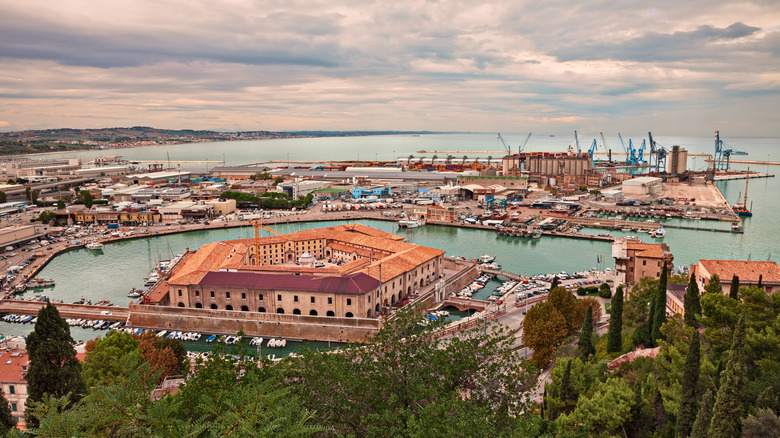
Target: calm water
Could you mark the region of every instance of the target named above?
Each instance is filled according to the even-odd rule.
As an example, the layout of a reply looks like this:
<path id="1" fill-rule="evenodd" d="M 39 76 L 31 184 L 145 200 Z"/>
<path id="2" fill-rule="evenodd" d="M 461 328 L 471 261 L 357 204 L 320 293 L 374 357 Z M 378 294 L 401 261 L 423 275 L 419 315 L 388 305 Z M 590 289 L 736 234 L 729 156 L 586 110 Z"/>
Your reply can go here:
<path id="1" fill-rule="evenodd" d="M 223 154 L 228 165 L 275 160 L 295 160 L 356 159 L 390 159 L 415 153 L 420 149 L 479 150 L 500 150 L 494 134 L 440 134 L 416 136 L 385 136 L 274 140 L 181 145 L 59 155 L 87 158 L 119 154 L 131 159 L 163 159 L 168 151 L 173 160 L 221 160 Z M 81 250 L 72 251 L 55 258 L 38 277 L 56 280 L 57 286 L 42 292 L 50 297 L 72 302 L 84 297 L 94 300 L 106 298 L 123 307 L 128 302 L 127 293 L 132 287 L 141 287 L 145 277 L 157 261 L 213 241 L 251 237 L 251 229 L 246 228 L 193 232 L 107 244 L 102 254 Z M 571 272 L 598 267 L 612 267 L 609 243 L 562 238 L 522 239 L 499 236 L 491 231 L 429 226 L 402 233 L 415 243 L 445 249 L 449 255 L 473 258 L 487 253 L 495 256 L 504 269 L 517 273 L 530 274 L 564 271 Z M 743 220 L 744 234 L 718 233 L 690 230 L 667 229 L 665 241 L 670 247 L 677 265 L 694 263 L 701 258 L 780 260 L 780 219 L 777 195 L 780 191 L 780 177 L 750 180 L 749 201 L 753 201 L 754 217 Z M 780 138 L 725 138 L 734 148 L 750 152 L 744 159 L 780 161 Z M 713 153 L 713 137 L 659 137 L 658 143 L 668 147 L 677 143 L 692 152 Z M 574 139 L 560 136 L 533 136 L 529 144 L 528 150 L 564 150 Z M 744 190 L 745 180 L 718 182 L 716 184 L 732 204 Z M 326 226 L 343 222 L 277 225 L 279 231 L 286 232 L 304 228 Z M 668 223 L 684 223 L 695 226 L 728 228 L 728 224 L 705 221 L 674 220 Z M 384 231 L 397 232 L 396 224 L 382 221 L 359 221 Z M 516 145 L 524 139 L 524 134 L 505 134 L 508 144 Z M 690 157 L 688 167 L 705 168 L 704 157 Z M 780 172 L 779 167 L 753 166 L 751 170 Z M 617 138 L 606 137 L 613 151 L 620 150 Z M 25 327 L 1 323 L 0 332 L 11 335 L 9 327 Z M 594 135 L 580 134 L 581 145 L 589 144 Z M 597 266 L 596 255 L 606 255 L 607 262 Z M 639 234 L 644 241 L 655 241 L 645 234 Z M 737 169 L 745 169 L 745 165 L 732 165 Z M 616 231 L 613 236 L 629 234 Z"/>

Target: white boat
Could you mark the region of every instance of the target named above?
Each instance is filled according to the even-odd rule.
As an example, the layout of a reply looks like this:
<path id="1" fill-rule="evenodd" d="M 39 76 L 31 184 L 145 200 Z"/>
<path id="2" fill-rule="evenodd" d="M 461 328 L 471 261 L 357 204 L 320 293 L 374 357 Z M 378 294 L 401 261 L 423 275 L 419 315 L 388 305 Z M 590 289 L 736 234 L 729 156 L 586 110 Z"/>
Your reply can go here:
<path id="1" fill-rule="evenodd" d="M 137 298 L 141 296 L 142 295 L 142 291 L 138 289 L 133 288 L 127 295 L 128 297 L 133 298 Z"/>
<path id="2" fill-rule="evenodd" d="M 495 257 L 490 255 L 487 255 L 487 254 L 480 257 L 479 258 L 479 262 L 485 264 L 493 262 L 495 259 Z"/>
<path id="3" fill-rule="evenodd" d="M 399 228 L 416 228 L 421 227 L 425 225 L 425 221 L 421 219 L 407 219 L 405 220 L 400 220 L 398 223 Z"/>
<path id="4" fill-rule="evenodd" d="M 102 251 L 104 245 L 99 242 L 95 241 L 91 241 L 85 245 L 86 248 L 91 250 L 98 251 Z"/>
<path id="5" fill-rule="evenodd" d="M 665 234 L 665 230 L 663 227 L 659 226 L 659 228 L 650 232 L 650 236 L 654 238 L 664 238 Z"/>

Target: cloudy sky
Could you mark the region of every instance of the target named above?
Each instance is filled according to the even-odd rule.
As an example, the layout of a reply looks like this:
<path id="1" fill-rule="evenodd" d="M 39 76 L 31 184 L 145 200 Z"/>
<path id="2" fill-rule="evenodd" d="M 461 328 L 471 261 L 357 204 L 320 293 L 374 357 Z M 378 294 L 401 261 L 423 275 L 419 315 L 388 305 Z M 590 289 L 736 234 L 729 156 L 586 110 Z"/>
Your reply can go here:
<path id="1" fill-rule="evenodd" d="M 728 135 L 780 135 L 780 4 L 777 0 L 597 1 L 395 1 L 337 0 L 319 1 L 207 0 L 0 0 L 0 131 L 66 127 L 80 128 L 143 125 L 167 128 L 250 130 L 408 130 L 532 132 L 604 131 L 643 132 L 650 130 L 666 135 L 711 135 L 716 128 Z"/>

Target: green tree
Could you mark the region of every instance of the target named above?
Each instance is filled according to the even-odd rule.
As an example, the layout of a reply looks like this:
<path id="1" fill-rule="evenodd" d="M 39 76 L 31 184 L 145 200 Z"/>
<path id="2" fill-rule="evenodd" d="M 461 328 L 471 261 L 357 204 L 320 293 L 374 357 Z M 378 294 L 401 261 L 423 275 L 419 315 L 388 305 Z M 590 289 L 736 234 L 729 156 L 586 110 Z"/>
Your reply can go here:
<path id="1" fill-rule="evenodd" d="M 551 291 L 557 288 L 559 282 L 557 276 L 553 276 L 553 278 L 551 282 L 550 291 Z"/>
<path id="2" fill-rule="evenodd" d="M 139 341 L 130 334 L 122 331 L 110 331 L 105 337 L 93 343 L 88 344 L 88 352 L 83 367 L 84 378 L 88 387 L 108 384 L 135 367 L 127 365 L 128 361 L 132 364 L 138 364 L 144 361 L 139 347 Z M 131 356 L 135 360 L 126 360 L 124 356 Z"/>
<path id="3" fill-rule="evenodd" d="M 6 434 L 10 429 L 15 428 L 16 421 L 14 417 L 12 412 L 11 407 L 8 401 L 5 397 L 3 391 L 0 391 L 0 433 Z"/>
<path id="4" fill-rule="evenodd" d="M 684 438 L 689 436 L 695 422 L 698 409 L 697 389 L 700 371 L 700 341 L 698 332 L 694 331 L 692 335 L 683 371 L 682 384 L 682 390 L 680 406 L 677 418 L 677 437 Z"/>
<path id="5" fill-rule="evenodd" d="M 596 352 L 592 342 L 593 324 L 592 307 L 588 306 L 579 336 L 578 347 L 580 352 L 585 359 Z"/>
<path id="6" fill-rule="evenodd" d="M 705 293 L 715 293 L 722 294 L 723 292 L 722 284 L 718 275 L 713 273 L 709 280 L 709 281 L 705 287 Z"/>
<path id="7" fill-rule="evenodd" d="M 665 267 L 661 272 L 658 289 L 655 302 L 654 311 L 651 334 L 651 338 L 654 345 L 657 345 L 657 341 L 662 337 L 661 328 L 666 321 L 666 304 L 667 300 L 666 296 L 667 278 L 667 270 Z"/>
<path id="8" fill-rule="evenodd" d="M 764 408 L 757 411 L 755 415 L 750 415 L 743 421 L 742 438 L 780 438 L 780 419 L 773 410 Z"/>
<path id="9" fill-rule="evenodd" d="M 621 434 L 621 429 L 630 419 L 629 415 L 634 403 L 634 392 L 624 380 L 616 378 L 612 378 L 598 385 L 591 397 L 581 396 L 574 411 L 568 415 L 561 415 L 555 422 L 565 431 L 573 431 L 578 429 L 588 435 L 603 434 L 614 435 Z"/>
<path id="10" fill-rule="evenodd" d="M 731 283 L 729 296 L 733 299 L 738 300 L 739 298 L 739 277 L 735 274 L 734 273 Z"/>
<path id="11" fill-rule="evenodd" d="M 56 220 L 57 215 L 53 211 L 47 210 L 43 210 L 39 215 L 39 217 L 35 219 L 43 224 L 54 223 L 52 222 Z"/>
<path id="12" fill-rule="evenodd" d="M 654 301 L 658 288 L 658 280 L 650 277 L 643 277 L 637 282 L 633 283 L 630 290 L 630 294 L 625 294 L 623 320 L 624 318 L 624 326 L 627 330 L 637 326 L 648 320 L 649 308 Z"/>
<path id="13" fill-rule="evenodd" d="M 762 278 L 762 274 L 759 274 L 759 278 L 757 283 L 757 287 L 759 288 L 763 288 Z"/>
<path id="14" fill-rule="evenodd" d="M 56 206 L 58 210 L 62 210 L 66 208 L 66 204 L 64 200 L 61 199 L 57 201 Z"/>
<path id="15" fill-rule="evenodd" d="M 612 293 L 609 284 L 605 283 L 602 283 L 599 288 L 599 297 L 608 299 L 612 297 Z"/>
<path id="16" fill-rule="evenodd" d="M 81 199 L 85 207 L 88 209 L 92 207 L 94 203 L 94 199 L 93 196 L 90 191 L 86 190 L 82 190 L 81 193 Z"/>
<path id="17" fill-rule="evenodd" d="M 741 305 L 740 302 L 731 299 L 727 296 L 721 293 L 705 293 L 701 298 L 702 311 L 703 317 L 701 322 L 705 330 L 705 337 L 709 342 L 716 353 L 720 353 L 726 350 L 732 342 L 732 334 L 739 318 Z"/>
<path id="18" fill-rule="evenodd" d="M 533 351 L 531 361 L 538 366 L 543 367 L 548 364 L 555 350 L 559 344 L 567 335 L 568 331 L 566 321 L 562 314 L 550 304 L 546 302 L 534 306 L 528 310 L 527 314 L 524 320 L 522 339 L 523 344 Z"/>
<path id="19" fill-rule="evenodd" d="M 720 385 L 713 409 L 712 418 L 709 430 L 710 435 L 714 437 L 734 437 L 739 434 L 741 420 L 744 410 L 741 399 L 747 382 L 747 374 L 745 352 L 745 313 L 743 312 L 738 321 L 734 334 L 725 369 L 721 374 Z"/>
<path id="20" fill-rule="evenodd" d="M 691 432 L 691 438 L 709 438 L 709 426 L 712 417 L 713 399 L 713 395 L 711 390 L 708 390 L 702 399 L 700 407 L 696 417 L 696 419 Z"/>
<path id="21" fill-rule="evenodd" d="M 86 394 L 86 387 L 81 372 L 81 365 L 76 356 L 68 324 L 61 318 L 55 306 L 48 302 L 46 306 L 42 307 L 38 314 L 34 330 L 27 338 L 27 350 L 30 359 L 30 363 L 27 376 L 28 388 L 28 401 L 41 401 L 47 395 L 59 398 L 69 394 L 72 401 L 77 402 Z M 27 416 L 26 421 L 29 427 L 36 427 L 38 419 L 33 416 Z"/>
<path id="22" fill-rule="evenodd" d="M 691 274 L 690 279 L 684 300 L 685 323 L 694 328 L 698 326 L 696 317 L 701 315 L 702 310 L 700 300 L 700 292 L 694 274 Z"/>
<path id="23" fill-rule="evenodd" d="M 616 292 L 611 301 L 609 328 L 608 329 L 607 352 L 612 353 L 618 352 L 622 350 L 622 337 L 623 315 L 623 287 L 622 285 L 617 288 Z"/>
<path id="24" fill-rule="evenodd" d="M 576 404 L 579 394 L 572 381 L 571 370 L 572 361 L 568 360 L 560 382 L 560 386 L 558 390 L 559 399 L 564 403 L 565 408 L 565 412 L 571 412 L 571 409 L 566 409 L 571 406 L 572 410 Z"/>
<path id="25" fill-rule="evenodd" d="M 567 335 L 573 335 L 577 333 L 581 325 L 585 315 L 585 309 L 579 307 L 577 298 L 569 291 L 563 287 L 555 287 L 548 295 L 547 301 L 551 306 L 559 311 L 566 321 L 567 329 Z"/>

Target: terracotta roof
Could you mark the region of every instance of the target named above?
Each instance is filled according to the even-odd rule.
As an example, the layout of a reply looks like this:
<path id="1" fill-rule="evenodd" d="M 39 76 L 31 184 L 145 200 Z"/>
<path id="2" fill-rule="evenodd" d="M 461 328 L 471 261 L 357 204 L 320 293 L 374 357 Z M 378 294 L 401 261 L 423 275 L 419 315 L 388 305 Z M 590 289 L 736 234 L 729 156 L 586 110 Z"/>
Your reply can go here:
<path id="1" fill-rule="evenodd" d="M 653 244 L 645 243 L 627 242 L 627 249 L 630 250 L 636 251 L 636 256 L 644 257 L 649 258 L 663 258 L 663 251 L 662 244 Z"/>
<path id="2" fill-rule="evenodd" d="M 26 380 L 22 378 L 22 366 L 27 366 L 29 362 L 29 357 L 25 351 L 21 350 L 13 350 L 0 353 L 0 383 L 26 383 Z"/>
<path id="3" fill-rule="evenodd" d="M 378 281 L 362 273 L 353 274 L 343 277 L 325 277 L 247 272 L 209 272 L 198 284 L 205 287 L 225 287 L 242 288 L 256 290 L 278 290 L 335 293 L 344 294 L 363 294 L 375 289 L 380 285 Z"/>
<path id="4" fill-rule="evenodd" d="M 673 295 L 679 302 L 684 303 L 684 297 L 687 292 L 688 284 L 667 284 L 667 294 Z"/>
<path id="5" fill-rule="evenodd" d="M 757 283 L 760 274 L 764 283 L 780 283 L 780 267 L 776 262 L 770 261 L 725 260 L 716 260 L 707 259 L 703 260 L 699 260 L 699 264 L 705 268 L 710 274 L 717 274 L 724 283 L 731 281 L 733 276 L 737 275 L 741 282 Z"/>

